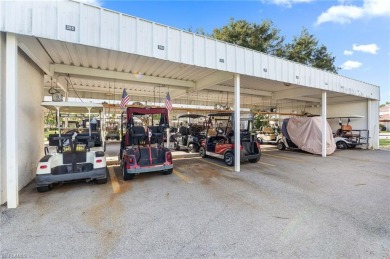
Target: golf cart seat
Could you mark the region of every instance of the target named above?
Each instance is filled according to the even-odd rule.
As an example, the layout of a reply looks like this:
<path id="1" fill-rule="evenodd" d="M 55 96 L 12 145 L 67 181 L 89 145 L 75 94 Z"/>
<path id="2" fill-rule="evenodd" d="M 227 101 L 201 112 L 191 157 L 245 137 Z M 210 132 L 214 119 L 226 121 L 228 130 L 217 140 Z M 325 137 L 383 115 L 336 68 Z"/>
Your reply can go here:
<path id="1" fill-rule="evenodd" d="M 350 125 L 342 125 L 341 127 L 336 134 L 337 135 L 341 136 L 342 137 L 348 138 L 357 137 L 360 135 L 358 134 L 353 134 L 352 130 L 352 126 Z"/>
<path id="2" fill-rule="evenodd" d="M 151 143 L 149 144 L 162 143 L 163 132 L 162 134 L 161 129 L 161 127 L 159 126 L 148 126 L 149 132 L 152 132 L 151 141 Z"/>
<path id="3" fill-rule="evenodd" d="M 208 144 L 215 144 L 220 143 L 226 141 L 226 137 L 222 136 L 213 136 L 215 137 L 210 137 L 208 140 Z"/>
<path id="4" fill-rule="evenodd" d="M 132 126 L 130 137 L 130 145 L 134 144 L 138 144 L 138 145 L 145 141 L 146 133 L 145 135 L 145 130 L 143 126 L 134 126 L 133 128 Z"/>
<path id="5" fill-rule="evenodd" d="M 179 133 L 182 135 L 189 135 L 189 128 L 185 127 L 186 126 L 181 126 L 179 129 Z"/>

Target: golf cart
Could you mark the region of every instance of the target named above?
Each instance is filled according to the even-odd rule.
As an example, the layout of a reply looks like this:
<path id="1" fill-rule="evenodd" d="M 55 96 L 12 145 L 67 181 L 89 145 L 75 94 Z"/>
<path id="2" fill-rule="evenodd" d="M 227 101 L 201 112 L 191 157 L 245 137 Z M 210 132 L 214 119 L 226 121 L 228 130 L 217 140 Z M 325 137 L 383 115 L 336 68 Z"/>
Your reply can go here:
<path id="1" fill-rule="evenodd" d="M 204 133 L 205 128 L 206 116 L 202 115 L 194 114 L 185 114 L 187 115 L 182 115 L 178 117 L 178 122 L 179 126 L 178 131 L 175 135 L 174 146 L 177 151 L 183 148 L 187 149 L 189 153 L 198 152 L 201 140 L 205 138 L 205 131 Z"/>
<path id="2" fill-rule="evenodd" d="M 94 142 L 91 136 L 91 131 L 87 134 L 80 134 L 75 131 L 68 134 L 61 134 L 61 129 L 59 120 L 61 111 L 76 109 L 89 110 L 89 116 L 92 109 L 100 108 L 99 104 L 82 103 L 60 102 L 43 102 L 41 105 L 49 109 L 56 109 L 57 115 L 58 134 L 49 134 L 49 147 L 45 147 L 45 156 L 39 161 L 36 173 L 35 181 L 38 192 L 43 192 L 51 190 L 54 185 L 62 182 L 66 182 L 80 180 L 90 181 L 95 180 L 96 183 L 103 184 L 107 182 L 106 161 L 104 152 L 99 150 L 90 150 L 94 146 Z M 51 147 L 56 147 L 51 153 Z"/>
<path id="3" fill-rule="evenodd" d="M 321 155 L 322 153 L 322 117 L 300 117 L 298 118 L 288 118 L 283 120 L 282 127 L 282 135 L 279 135 L 277 141 L 277 147 L 279 150 L 292 149 L 297 149 L 305 151 L 311 153 Z M 327 124 L 327 129 L 326 152 L 328 155 L 333 153 L 336 148 L 331 131 L 329 124 Z"/>
<path id="4" fill-rule="evenodd" d="M 111 140 L 120 140 L 119 127 L 119 122 L 118 122 L 114 120 L 111 120 L 106 123 L 106 132 L 105 139 L 106 141 Z"/>
<path id="5" fill-rule="evenodd" d="M 340 127 L 336 132 L 334 135 L 334 139 L 336 144 L 336 148 L 341 149 L 354 148 L 359 145 L 368 144 L 369 131 L 367 130 L 353 130 L 351 125 L 349 125 L 350 121 L 351 121 L 350 118 L 363 118 L 363 116 L 352 116 L 350 117 L 339 117 L 339 123 Z M 344 118 L 348 119 L 347 120 L 347 124 L 342 124 L 342 119 Z"/>
<path id="6" fill-rule="evenodd" d="M 164 144 L 163 137 L 165 128 L 169 127 L 167 108 L 160 108 L 128 107 L 126 112 L 126 122 L 122 124 L 121 130 L 122 138 L 120 152 L 119 156 L 120 156 L 122 171 L 124 180 L 130 180 L 142 173 L 160 171 L 165 175 L 170 175 L 173 171 L 172 155 L 169 149 L 163 146 Z"/>
<path id="7" fill-rule="evenodd" d="M 201 141 L 201 145 L 199 151 L 200 156 L 204 158 L 208 156 L 224 159 L 225 163 L 229 166 L 234 166 L 234 120 L 233 122 L 234 113 L 221 113 L 209 114 L 208 122 L 206 125 L 206 138 Z M 253 114 L 241 114 L 240 127 L 240 137 L 241 143 L 240 147 L 241 153 L 240 152 L 241 161 L 248 161 L 251 163 L 255 163 L 260 160 L 261 152 L 260 147 L 255 140 L 255 136 L 251 133 L 253 128 Z"/>
<path id="8" fill-rule="evenodd" d="M 85 119 L 82 121 L 82 125 L 84 130 L 84 133 L 89 131 L 90 128 L 91 130 L 91 136 L 95 143 L 95 146 L 102 146 L 101 129 L 101 121 L 96 119 L 94 116 L 91 120 L 89 119 Z"/>
<path id="9" fill-rule="evenodd" d="M 269 126 L 263 126 L 265 127 L 261 127 L 259 130 L 255 130 L 257 139 L 257 141 L 261 144 L 265 143 L 270 144 L 276 144 L 279 134 L 279 127 L 276 127 L 275 129 Z"/>

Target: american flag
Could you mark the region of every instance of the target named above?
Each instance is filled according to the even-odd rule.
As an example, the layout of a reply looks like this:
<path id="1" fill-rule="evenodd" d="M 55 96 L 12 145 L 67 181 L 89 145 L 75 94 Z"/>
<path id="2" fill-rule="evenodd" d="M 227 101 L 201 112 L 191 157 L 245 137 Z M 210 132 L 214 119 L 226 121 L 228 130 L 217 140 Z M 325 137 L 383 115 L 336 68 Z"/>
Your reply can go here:
<path id="1" fill-rule="evenodd" d="M 165 105 L 168 110 L 168 111 L 172 111 L 173 107 L 172 106 L 171 99 L 169 93 L 169 91 L 166 96 Z"/>
<path id="2" fill-rule="evenodd" d="M 130 96 L 127 94 L 126 89 L 123 89 L 122 98 L 120 105 L 121 110 L 122 109 L 125 109 L 126 108 L 126 104 L 130 101 Z"/>

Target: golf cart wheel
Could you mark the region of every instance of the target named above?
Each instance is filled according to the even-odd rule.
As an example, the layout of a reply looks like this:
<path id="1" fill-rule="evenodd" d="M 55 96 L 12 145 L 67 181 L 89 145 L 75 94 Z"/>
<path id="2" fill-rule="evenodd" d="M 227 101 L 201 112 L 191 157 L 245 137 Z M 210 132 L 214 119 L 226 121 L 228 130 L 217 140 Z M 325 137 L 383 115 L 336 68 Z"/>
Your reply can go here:
<path id="1" fill-rule="evenodd" d="M 285 150 L 286 147 L 284 143 L 280 141 L 277 143 L 277 148 L 280 150 Z"/>
<path id="2" fill-rule="evenodd" d="M 196 153 L 197 151 L 197 146 L 194 144 L 190 144 L 188 147 L 188 152 L 191 153 Z"/>
<path id="3" fill-rule="evenodd" d="M 162 172 L 163 175 L 168 175 L 172 174 L 173 170 L 173 168 L 171 169 L 169 169 Z"/>
<path id="4" fill-rule="evenodd" d="M 337 148 L 340 149 L 347 149 L 348 147 L 346 143 L 342 141 L 338 141 L 336 144 Z"/>
<path id="5" fill-rule="evenodd" d="M 174 146 L 176 151 L 180 151 L 180 144 L 179 146 L 178 142 L 174 142 Z"/>
<path id="6" fill-rule="evenodd" d="M 231 152 L 226 152 L 224 156 L 224 160 L 227 165 L 229 166 L 233 166 L 234 164 L 234 154 Z"/>
<path id="7" fill-rule="evenodd" d="M 136 174 L 128 174 L 126 171 L 126 165 L 124 164 L 123 168 L 122 172 L 123 170 L 123 180 L 125 181 L 134 179 L 135 175 Z"/>
<path id="8" fill-rule="evenodd" d="M 207 157 L 205 148 L 202 146 L 199 148 L 199 155 L 203 158 Z"/>
<path id="9" fill-rule="evenodd" d="M 252 159 L 248 159 L 249 162 L 252 163 L 257 163 L 260 159 L 260 157 Z"/>
<path id="10" fill-rule="evenodd" d="M 106 184 L 108 180 L 107 173 L 107 168 L 106 171 L 105 178 L 103 178 L 95 179 L 95 183 L 98 184 Z"/>
<path id="11" fill-rule="evenodd" d="M 52 190 L 52 185 L 50 184 L 51 185 L 37 187 L 37 191 L 41 193 L 44 192 L 46 192 Z"/>

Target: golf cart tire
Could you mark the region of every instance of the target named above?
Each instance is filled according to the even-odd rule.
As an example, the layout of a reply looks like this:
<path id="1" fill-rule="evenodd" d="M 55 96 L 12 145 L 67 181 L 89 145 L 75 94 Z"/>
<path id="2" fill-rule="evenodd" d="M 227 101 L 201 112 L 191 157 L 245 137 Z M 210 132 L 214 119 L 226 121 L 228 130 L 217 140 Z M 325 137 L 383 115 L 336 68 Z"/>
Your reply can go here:
<path id="1" fill-rule="evenodd" d="M 162 172 L 163 175 L 168 175 L 172 174 L 173 170 L 173 168 L 171 169 L 169 169 Z"/>
<path id="2" fill-rule="evenodd" d="M 260 157 L 253 159 L 249 159 L 247 160 L 251 163 L 257 163 L 260 159 Z"/>
<path id="3" fill-rule="evenodd" d="M 233 166 L 234 164 L 234 154 L 231 152 L 229 151 L 225 153 L 224 158 L 225 163 L 229 166 Z"/>
<path id="4" fill-rule="evenodd" d="M 190 144 L 188 147 L 188 152 L 191 153 L 196 153 L 198 150 L 197 146 L 194 144 Z"/>
<path id="5" fill-rule="evenodd" d="M 122 169 L 123 173 L 123 180 L 125 181 L 129 180 L 133 180 L 135 176 L 135 174 L 129 174 L 127 173 L 125 167 L 126 169 L 126 165 L 124 164 Z"/>
<path id="6" fill-rule="evenodd" d="M 348 147 L 348 146 L 345 142 L 341 141 L 338 141 L 336 144 L 337 148 L 340 149 L 347 149 Z"/>
<path id="7" fill-rule="evenodd" d="M 277 144 L 277 148 L 280 150 L 285 150 L 286 148 L 285 144 L 283 142 L 279 141 Z"/>
<path id="8" fill-rule="evenodd" d="M 202 158 L 206 158 L 207 157 L 205 148 L 202 146 L 199 148 L 199 154 Z"/>
<path id="9" fill-rule="evenodd" d="M 106 168 L 106 173 L 105 178 L 101 178 L 95 179 L 95 183 L 98 184 L 106 184 L 108 180 L 107 174 L 107 170 Z"/>
<path id="10" fill-rule="evenodd" d="M 50 184 L 51 185 L 37 187 L 37 191 L 41 193 L 43 192 L 47 192 L 51 190 L 52 190 L 52 185 Z"/>

